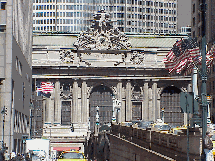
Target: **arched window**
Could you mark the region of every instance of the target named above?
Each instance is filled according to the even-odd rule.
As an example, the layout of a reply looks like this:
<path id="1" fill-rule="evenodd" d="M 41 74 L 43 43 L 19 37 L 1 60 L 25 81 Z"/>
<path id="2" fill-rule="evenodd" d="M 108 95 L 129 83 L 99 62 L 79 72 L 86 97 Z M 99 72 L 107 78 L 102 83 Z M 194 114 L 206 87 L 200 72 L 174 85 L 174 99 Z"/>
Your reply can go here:
<path id="1" fill-rule="evenodd" d="M 164 122 L 169 124 L 175 126 L 183 125 L 184 121 L 184 115 L 181 111 L 180 100 L 180 94 L 181 90 L 178 88 L 174 86 L 169 86 L 165 88 L 164 88 L 161 94 L 160 109 L 164 108 Z M 161 112 L 163 111 L 161 110 L 160 110 Z M 161 115 L 162 117 L 162 112 Z"/>
<path id="2" fill-rule="evenodd" d="M 113 98 L 113 93 L 111 89 L 108 87 L 104 85 L 100 85 L 93 88 L 90 95 L 90 129 L 93 133 L 96 122 L 96 118 L 97 110 L 96 108 L 98 105 L 99 109 L 99 124 L 102 125 L 109 123 L 111 123 L 113 114 L 113 101 L 112 96 Z"/>

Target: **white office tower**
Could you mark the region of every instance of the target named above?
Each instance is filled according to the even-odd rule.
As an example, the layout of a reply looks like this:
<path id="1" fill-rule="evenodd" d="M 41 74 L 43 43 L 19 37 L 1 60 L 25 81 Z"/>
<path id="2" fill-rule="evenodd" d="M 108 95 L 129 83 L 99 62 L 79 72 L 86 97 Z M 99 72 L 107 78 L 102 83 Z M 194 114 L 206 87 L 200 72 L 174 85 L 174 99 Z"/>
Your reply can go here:
<path id="1" fill-rule="evenodd" d="M 33 4 L 31 0 L 0 0 L 0 112 L 1 110 L 0 119 L 0 140 L 1 142 L 0 149 L 7 149 L 7 155 L 13 152 L 23 154 L 25 153 L 25 140 L 29 138 L 30 128 L 30 122 L 29 124 L 30 116 L 31 99 L 32 71 L 32 13 L 32 8 Z"/>
<path id="2" fill-rule="evenodd" d="M 81 31 L 85 31 L 91 24 L 91 19 L 94 13 L 103 9 L 110 14 L 111 21 L 115 21 L 113 25 L 119 28 L 119 30 L 124 32 L 133 34 L 136 33 L 146 33 L 169 34 L 176 33 L 177 29 L 177 14 L 178 10 L 177 4 L 177 0 L 153 0 L 149 1 L 145 0 L 33 0 L 33 28 L 34 32 L 55 32 L 78 33 Z"/>

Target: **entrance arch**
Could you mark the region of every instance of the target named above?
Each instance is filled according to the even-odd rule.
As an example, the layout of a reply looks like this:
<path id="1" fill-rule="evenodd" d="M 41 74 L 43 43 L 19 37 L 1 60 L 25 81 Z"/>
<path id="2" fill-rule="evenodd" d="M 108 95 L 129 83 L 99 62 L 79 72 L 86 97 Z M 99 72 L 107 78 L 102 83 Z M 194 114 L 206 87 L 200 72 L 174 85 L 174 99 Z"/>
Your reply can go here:
<path id="1" fill-rule="evenodd" d="M 178 88 L 174 86 L 169 86 L 165 88 L 164 88 L 162 92 L 161 91 L 160 104 L 161 109 L 164 108 L 164 122 L 169 124 L 173 126 L 179 126 L 184 124 L 184 115 L 181 110 L 180 101 L 180 94 L 181 90 Z M 161 111 L 161 115 L 162 117 L 162 113 Z"/>
<path id="2" fill-rule="evenodd" d="M 100 125 L 105 125 L 103 124 L 111 123 L 113 112 L 113 91 L 108 87 L 104 85 L 100 85 L 93 88 L 90 94 L 89 100 L 90 122 L 90 128 L 91 132 L 94 132 L 94 129 L 96 121 L 96 108 L 98 105 L 99 109 L 99 121 Z"/>

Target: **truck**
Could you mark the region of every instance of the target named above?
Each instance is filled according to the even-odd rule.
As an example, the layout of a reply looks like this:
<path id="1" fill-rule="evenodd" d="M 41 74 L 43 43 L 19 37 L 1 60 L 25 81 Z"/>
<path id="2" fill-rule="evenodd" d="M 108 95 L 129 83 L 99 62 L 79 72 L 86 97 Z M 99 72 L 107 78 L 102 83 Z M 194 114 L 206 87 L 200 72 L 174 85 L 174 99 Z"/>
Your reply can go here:
<path id="1" fill-rule="evenodd" d="M 49 161 L 49 156 L 50 144 L 50 140 L 46 139 L 27 139 L 26 142 L 26 154 L 27 152 L 32 159 L 32 161 Z"/>

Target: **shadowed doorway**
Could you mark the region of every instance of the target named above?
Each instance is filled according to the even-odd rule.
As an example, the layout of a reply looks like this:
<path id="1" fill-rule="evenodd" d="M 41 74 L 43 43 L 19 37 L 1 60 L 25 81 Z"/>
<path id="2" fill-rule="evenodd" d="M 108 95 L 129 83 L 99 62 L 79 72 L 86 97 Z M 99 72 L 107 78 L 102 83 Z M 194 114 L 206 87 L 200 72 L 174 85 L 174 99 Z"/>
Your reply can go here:
<path id="1" fill-rule="evenodd" d="M 98 105 L 99 109 L 99 121 L 100 125 L 105 125 L 103 124 L 111 123 L 113 111 L 113 99 L 112 101 L 113 94 L 112 90 L 108 87 L 103 85 L 101 85 L 93 88 L 90 95 L 90 101 L 89 99 L 90 104 L 89 109 L 90 107 L 90 128 L 91 132 L 94 132 L 94 128 L 96 123 L 96 108 Z"/>

